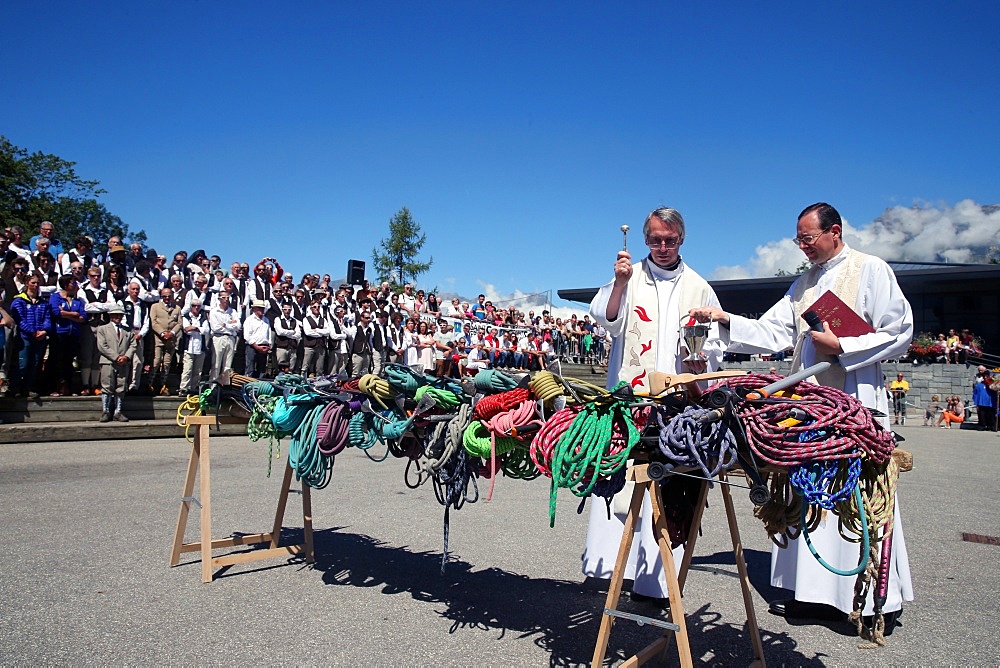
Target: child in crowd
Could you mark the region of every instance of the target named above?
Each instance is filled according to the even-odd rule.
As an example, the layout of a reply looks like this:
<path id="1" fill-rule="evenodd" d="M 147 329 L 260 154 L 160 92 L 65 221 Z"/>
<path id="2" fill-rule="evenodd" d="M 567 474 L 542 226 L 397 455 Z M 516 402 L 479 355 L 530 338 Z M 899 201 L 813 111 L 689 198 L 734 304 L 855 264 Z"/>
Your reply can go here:
<path id="1" fill-rule="evenodd" d="M 941 427 L 951 429 L 951 424 L 956 423 L 960 424 L 964 422 L 964 418 L 965 409 L 962 399 L 957 395 L 952 395 L 946 399 L 946 407 L 938 419 L 936 425 Z"/>
<path id="2" fill-rule="evenodd" d="M 935 421 L 938 413 L 941 409 L 939 395 L 932 395 L 931 400 L 927 405 L 925 409 L 925 416 L 923 424 L 924 426 L 928 426 Z"/>

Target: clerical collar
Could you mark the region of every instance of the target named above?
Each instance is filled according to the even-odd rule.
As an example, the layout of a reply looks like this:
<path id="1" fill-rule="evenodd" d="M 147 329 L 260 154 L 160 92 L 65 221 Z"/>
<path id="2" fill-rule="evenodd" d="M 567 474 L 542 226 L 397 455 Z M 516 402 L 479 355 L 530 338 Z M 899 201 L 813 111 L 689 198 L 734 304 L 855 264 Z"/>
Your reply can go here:
<path id="1" fill-rule="evenodd" d="M 832 269 L 845 260 L 850 249 L 845 242 L 842 249 L 838 254 L 831 258 L 826 262 L 819 265 L 822 271 L 826 272 Z"/>
<path id="2" fill-rule="evenodd" d="M 651 274 L 654 278 L 658 278 L 662 280 L 670 280 L 676 278 L 681 272 L 683 268 L 682 258 L 678 257 L 678 260 L 672 265 L 668 267 L 663 267 L 656 264 L 650 256 L 647 263 Z"/>

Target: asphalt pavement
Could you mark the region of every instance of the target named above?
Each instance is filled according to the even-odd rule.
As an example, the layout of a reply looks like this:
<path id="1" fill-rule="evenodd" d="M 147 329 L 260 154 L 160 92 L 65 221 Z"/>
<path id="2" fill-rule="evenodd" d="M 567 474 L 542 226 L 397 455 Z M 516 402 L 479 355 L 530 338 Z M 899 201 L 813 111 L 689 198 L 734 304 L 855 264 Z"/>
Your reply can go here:
<path id="1" fill-rule="evenodd" d="M 376 464 L 354 449 L 337 457 L 330 486 L 313 494 L 317 564 L 278 559 L 230 567 L 202 585 L 197 553 L 183 555 L 180 566 L 167 565 L 190 445 L 177 439 L 0 444 L 0 507 L 4 507 L 0 594 L 0 655 L 4 664 L 153 664 L 436 665 L 558 666 L 588 664 L 592 655 L 605 594 L 599 582 L 585 582 L 579 570 L 587 517 L 576 513 L 579 500 L 566 490 L 559 491 L 555 528 L 549 528 L 549 481 L 498 480 L 492 501 L 482 500 L 451 513 L 450 560 L 441 575 L 443 511 L 429 486 L 411 489 L 404 485 L 404 462 L 392 459 Z M 1000 585 L 1000 545 L 963 541 L 962 533 L 1000 537 L 1000 493 L 996 482 L 1000 437 L 993 433 L 908 426 L 898 428 L 915 460 L 914 471 L 902 475 L 899 491 L 917 600 L 905 605 L 901 625 L 882 649 L 863 649 L 847 624 L 793 622 L 767 613 L 767 601 L 788 595 L 768 585 L 769 543 L 743 490 L 734 493 L 769 665 L 998 665 L 1000 652 L 994 638 L 1000 619 L 995 593 Z M 752 654 L 720 495 L 713 491 L 684 598 L 695 663 L 706 665 L 747 665 Z M 214 537 L 269 530 L 280 483 L 281 460 L 267 478 L 268 445 L 241 437 L 212 438 L 212 496 Z M 619 663 L 657 636 L 656 628 L 619 620 L 610 639 L 609 662 Z M 302 537 L 297 493 L 291 499 L 283 533 L 289 541 Z M 625 602 L 622 609 L 646 615 L 658 614 L 647 605 Z M 193 512 L 186 538 L 197 538 L 198 516 Z M 665 663 L 678 663 L 672 646 Z"/>

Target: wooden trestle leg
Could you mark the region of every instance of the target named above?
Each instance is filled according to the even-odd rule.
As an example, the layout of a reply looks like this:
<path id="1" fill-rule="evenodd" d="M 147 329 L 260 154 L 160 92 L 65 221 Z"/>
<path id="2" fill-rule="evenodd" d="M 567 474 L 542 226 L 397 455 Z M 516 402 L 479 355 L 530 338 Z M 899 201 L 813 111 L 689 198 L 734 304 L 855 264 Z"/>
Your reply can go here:
<path id="1" fill-rule="evenodd" d="M 280 535 L 293 473 L 290 464 L 286 463 L 272 530 L 268 533 L 234 535 L 227 538 L 212 540 L 211 531 L 210 425 L 216 422 L 215 416 L 191 416 L 186 420 L 196 428 L 182 494 L 181 503 L 168 565 L 176 567 L 183 552 L 201 552 L 202 582 L 212 582 L 214 569 L 224 566 L 255 561 L 274 557 L 303 554 L 307 563 L 314 563 L 311 491 L 308 485 L 302 484 L 303 544 L 280 546 Z M 184 543 L 184 536 L 190 513 L 191 502 L 200 505 L 200 538 L 198 542 Z M 269 548 L 229 554 L 213 558 L 212 551 L 220 548 L 258 544 L 269 541 Z M 246 423 L 245 418 L 219 417 L 219 423 Z M 196 476 L 199 480 L 200 500 L 192 497 Z"/>
<path id="2" fill-rule="evenodd" d="M 671 549 L 663 502 L 655 481 L 649 480 L 646 464 L 632 466 L 627 478 L 635 483 L 614 570 L 610 581 L 605 609 L 603 613 L 592 665 L 599 666 L 603 664 L 621 593 L 628 557 L 644 495 L 648 490 L 651 499 L 653 527 L 661 554 L 670 603 L 670 618 L 676 628 L 668 630 L 660 637 L 624 662 L 622 666 L 638 666 L 664 653 L 669 646 L 671 633 L 676 636 L 678 656 L 681 666 L 693 666 L 683 607 L 682 593 L 693 555 L 707 499 L 709 487 L 707 482 L 702 484 L 680 566 L 677 570 Z M 754 665 L 766 667 L 763 648 L 756 616 L 732 498 L 725 474 L 720 474 L 719 479 L 747 616 L 747 620 L 755 657 Z"/>

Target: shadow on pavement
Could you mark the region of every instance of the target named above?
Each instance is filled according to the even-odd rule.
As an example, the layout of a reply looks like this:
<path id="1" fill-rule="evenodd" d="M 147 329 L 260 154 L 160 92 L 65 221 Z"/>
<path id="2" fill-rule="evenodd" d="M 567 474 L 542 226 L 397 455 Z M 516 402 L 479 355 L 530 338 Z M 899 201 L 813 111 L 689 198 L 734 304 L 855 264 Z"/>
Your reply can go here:
<path id="1" fill-rule="evenodd" d="M 473 565 L 454 557 L 450 558 L 444 576 L 440 572 L 441 553 L 413 550 L 405 546 L 393 546 L 367 535 L 342 532 L 342 527 L 315 531 L 316 569 L 323 572 L 323 583 L 336 586 L 379 587 L 383 594 L 408 594 L 415 600 L 444 606 L 435 613 L 451 621 L 450 634 L 469 627 L 495 633 L 497 641 L 515 633 L 517 638 L 531 638 L 534 644 L 550 654 L 550 666 L 572 666 L 588 664 L 592 657 L 606 595 L 601 581 L 582 582 L 534 578 L 497 568 L 474 569 Z M 687 614 L 687 623 L 695 661 L 705 665 L 749 664 L 753 656 L 745 626 L 721 622 L 721 615 L 708 604 Z M 628 621 L 618 621 L 612 634 L 606 662 L 620 663 L 655 639 L 660 631 L 652 626 L 640 627 Z M 796 642 L 784 633 L 763 633 L 767 661 L 798 665 L 822 665 L 822 657 L 807 657 L 796 651 Z M 647 604 L 637 604 L 623 598 L 619 609 L 648 616 L 665 614 Z M 299 541 L 301 534 L 293 531 L 283 532 L 282 541 Z M 676 650 L 672 643 L 667 653 L 668 663 L 676 663 Z"/>

